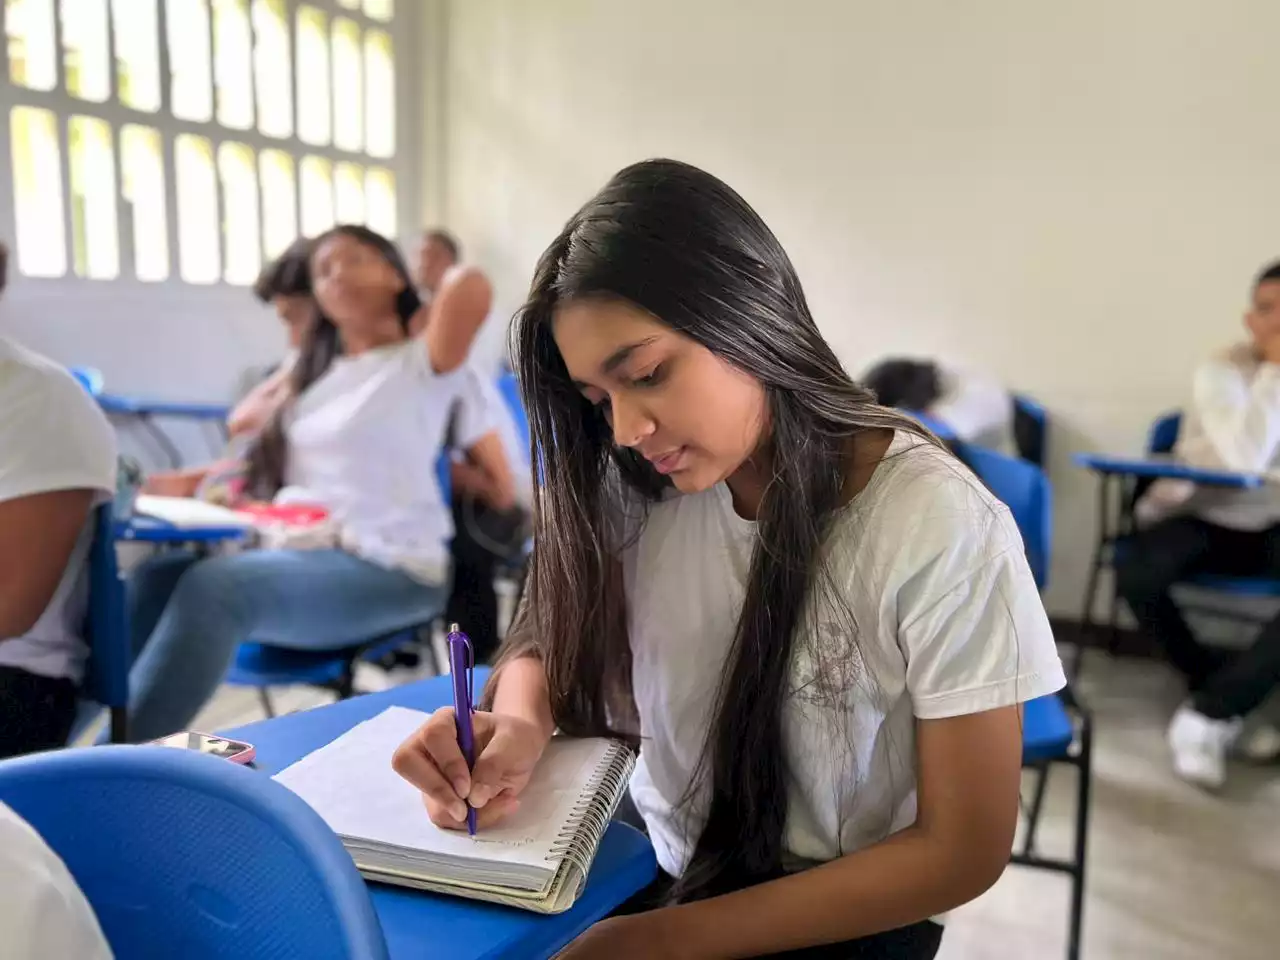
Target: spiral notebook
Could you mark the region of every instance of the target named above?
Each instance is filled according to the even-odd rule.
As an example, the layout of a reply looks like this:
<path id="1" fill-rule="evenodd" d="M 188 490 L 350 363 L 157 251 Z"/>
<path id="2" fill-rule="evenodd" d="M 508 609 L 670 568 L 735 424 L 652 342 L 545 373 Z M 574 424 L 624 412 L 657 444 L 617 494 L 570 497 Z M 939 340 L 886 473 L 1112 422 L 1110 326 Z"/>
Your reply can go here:
<path id="1" fill-rule="evenodd" d="M 427 719 L 428 713 L 392 706 L 277 774 L 275 779 L 305 800 L 338 835 L 366 879 L 503 904 L 543 913 L 558 913 L 570 908 L 580 895 L 600 841 L 635 766 L 633 754 L 624 744 L 604 739 L 553 738 L 521 796 L 521 806 L 509 819 L 474 836 L 437 828 L 428 818 L 419 792 L 391 769 L 391 756 L 398 745 Z"/>

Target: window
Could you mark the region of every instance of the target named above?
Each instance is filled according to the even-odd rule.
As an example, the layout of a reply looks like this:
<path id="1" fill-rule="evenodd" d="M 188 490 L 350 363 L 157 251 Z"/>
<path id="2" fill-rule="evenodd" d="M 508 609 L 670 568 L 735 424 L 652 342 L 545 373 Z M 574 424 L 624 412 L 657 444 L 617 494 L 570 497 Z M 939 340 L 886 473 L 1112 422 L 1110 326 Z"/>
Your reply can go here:
<path id="1" fill-rule="evenodd" d="M 297 8 L 297 42 L 298 136 L 303 142 L 318 146 L 328 145 L 331 137 L 330 120 L 331 114 L 329 60 L 326 15 L 316 8 L 304 5 Z"/>
<path id="2" fill-rule="evenodd" d="M 335 223 L 334 195 L 332 177 L 332 164 L 326 159 L 314 156 L 307 156 L 302 159 L 300 166 L 301 227 L 303 236 L 314 237 L 331 228 Z"/>
<path id="3" fill-rule="evenodd" d="M 94 279 L 112 279 L 119 274 L 119 254 L 117 234 L 115 165 L 111 128 L 104 120 L 83 116 L 72 116 L 68 125 L 69 163 L 74 268 L 77 275 Z"/>
<path id="4" fill-rule="evenodd" d="M 332 36 L 332 51 L 334 98 L 334 142 L 339 148 L 350 151 L 361 150 L 363 142 L 363 107 L 360 29 L 353 20 L 338 17 L 334 22 Z"/>
<path id="5" fill-rule="evenodd" d="M 251 39 L 247 0 L 213 0 L 213 16 L 215 57 L 214 66 L 218 122 L 226 127 L 243 130 L 253 126 L 253 86 L 251 76 Z"/>
<path id="6" fill-rule="evenodd" d="M 347 224 L 365 224 L 366 218 L 364 171 L 359 165 L 343 162 L 337 164 L 335 170 L 335 209 L 337 222 Z"/>
<path id="7" fill-rule="evenodd" d="M 107 0 L 60 0 L 65 85 L 69 93 L 81 99 L 99 103 L 107 100 L 110 92 L 110 71 L 108 57 Z"/>
<path id="8" fill-rule="evenodd" d="M 261 151 L 259 157 L 259 172 L 262 195 L 263 225 L 263 250 L 265 258 L 269 260 L 279 256 L 298 236 L 298 229 L 295 170 L 292 156 L 283 150 L 270 149 Z"/>
<path id="9" fill-rule="evenodd" d="M 161 104 L 157 0 L 112 0 L 113 37 L 115 48 L 118 97 L 124 105 L 137 110 L 152 112 L 159 111 Z"/>
<path id="10" fill-rule="evenodd" d="M 249 284 L 265 260 L 279 255 L 301 235 L 315 235 L 339 223 L 368 224 L 385 235 L 395 236 L 398 218 L 397 103 L 396 6 L 392 0 L 1 0 L 7 51 L 9 145 L 0 158 L 10 164 L 0 183 L 11 185 L 15 235 L 14 268 L 24 275 L 78 284 L 132 283 Z"/>
<path id="11" fill-rule="evenodd" d="M 136 275 L 139 280 L 151 282 L 165 280 L 169 275 L 169 261 L 165 185 L 165 168 L 161 135 L 156 129 L 137 125 L 123 125 L 120 135 L 120 149 L 124 199 L 129 206 L 132 229 L 133 252 Z"/>
<path id="12" fill-rule="evenodd" d="M 218 150 L 218 165 L 223 197 L 224 217 L 223 229 L 225 249 L 225 266 L 224 279 L 230 283 L 247 285 L 252 283 L 261 269 L 258 183 L 254 153 L 249 147 L 236 143 L 223 143 Z"/>
<path id="13" fill-rule="evenodd" d="M 35 277 L 58 277 L 66 273 L 66 258 L 61 163 L 57 120 L 52 111 L 27 107 L 14 107 L 10 122 L 16 222 L 17 257 L 18 268 L 24 274 Z"/>
<path id="14" fill-rule="evenodd" d="M 372 156 L 383 158 L 392 156 L 395 151 L 395 105 L 394 60 L 391 38 L 385 31 L 371 30 L 366 33 L 364 46 L 365 60 L 366 122 L 366 151 Z"/>
<path id="15" fill-rule="evenodd" d="M 221 272 L 218 212 L 218 184 L 214 168 L 212 143 L 206 138 L 183 133 L 175 138 L 175 167 L 177 192 L 180 277 L 188 283 L 204 284 L 216 282 Z"/>
<path id="16" fill-rule="evenodd" d="M 385 237 L 394 238 L 397 233 L 396 196 L 394 176 L 389 170 L 380 168 L 372 168 L 367 172 L 365 189 L 367 225 Z"/>
<path id="17" fill-rule="evenodd" d="M 53 0 L 5 0 L 5 13 L 10 82 L 18 86 L 39 90 L 53 90 L 57 81 L 54 13 Z"/>
<path id="18" fill-rule="evenodd" d="M 199 122 L 211 120 L 213 114 L 213 93 L 211 75 L 210 18 L 206 0 L 166 0 L 169 65 L 171 77 L 171 108 L 174 116 L 180 119 Z"/>
<path id="19" fill-rule="evenodd" d="M 292 106 L 293 102 L 290 42 L 285 0 L 254 0 L 252 10 L 254 34 L 254 68 L 258 130 L 268 136 L 281 138 L 290 136 L 293 132 Z"/>

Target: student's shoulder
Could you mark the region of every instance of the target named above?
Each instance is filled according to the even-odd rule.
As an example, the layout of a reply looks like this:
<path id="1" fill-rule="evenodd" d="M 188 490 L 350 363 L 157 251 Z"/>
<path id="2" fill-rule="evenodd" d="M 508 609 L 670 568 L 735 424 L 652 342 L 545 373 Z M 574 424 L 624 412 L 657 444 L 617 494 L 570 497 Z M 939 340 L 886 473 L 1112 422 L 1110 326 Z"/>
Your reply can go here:
<path id="1" fill-rule="evenodd" d="M 106 424 L 106 419 L 95 401 L 71 373 L 53 361 L 11 341 L 0 338 L 0 405 L 54 414 L 59 417 L 89 418 Z"/>
<path id="2" fill-rule="evenodd" d="M 961 569 L 975 569 L 1012 548 L 1020 548 L 1021 540 L 1007 507 L 998 500 L 954 454 L 921 438 L 905 436 L 901 431 L 870 481 L 837 521 L 835 533 L 837 545 L 859 569 L 906 575 L 914 568 L 941 563 Z"/>

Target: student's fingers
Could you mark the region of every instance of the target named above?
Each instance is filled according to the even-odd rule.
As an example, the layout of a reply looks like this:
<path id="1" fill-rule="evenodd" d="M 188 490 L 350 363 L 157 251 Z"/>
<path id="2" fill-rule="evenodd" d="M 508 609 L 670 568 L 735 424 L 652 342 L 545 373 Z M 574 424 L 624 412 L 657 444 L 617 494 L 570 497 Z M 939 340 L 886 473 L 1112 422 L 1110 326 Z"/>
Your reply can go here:
<path id="1" fill-rule="evenodd" d="M 489 802 L 484 809 L 477 810 L 477 831 L 482 830 L 497 824 L 517 810 L 520 804 L 519 799 L 509 794 L 502 794 Z M 467 827 L 465 805 L 460 812 L 438 802 L 424 793 L 423 798 L 430 818 L 435 825 L 447 830 L 465 831 Z"/>
<path id="2" fill-rule="evenodd" d="M 514 726 L 498 724 L 477 758 L 472 774 L 472 785 L 467 800 L 478 809 L 484 809 L 490 801 L 504 792 L 512 796 L 517 795 L 527 782 L 541 752 L 541 746 L 536 739 L 521 735 Z"/>
<path id="3" fill-rule="evenodd" d="M 392 759 L 392 766 L 398 773 L 429 797 L 442 805 L 466 812 L 460 799 L 470 786 L 465 763 L 454 739 L 451 746 L 456 758 L 450 754 L 450 744 L 440 742 L 446 739 L 438 732 L 439 728 L 453 725 L 451 709 L 445 718 L 435 716 L 416 731 L 397 748 Z M 462 785 L 464 789 L 460 792 L 456 781 L 459 767 L 464 778 Z"/>

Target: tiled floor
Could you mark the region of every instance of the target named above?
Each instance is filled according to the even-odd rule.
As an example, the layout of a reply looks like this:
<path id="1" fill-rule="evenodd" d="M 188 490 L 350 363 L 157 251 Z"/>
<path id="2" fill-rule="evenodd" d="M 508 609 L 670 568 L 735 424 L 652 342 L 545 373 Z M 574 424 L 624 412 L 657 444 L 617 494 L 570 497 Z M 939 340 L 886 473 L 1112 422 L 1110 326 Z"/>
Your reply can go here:
<path id="1" fill-rule="evenodd" d="M 1234 767 L 1227 791 L 1213 797 L 1176 781 L 1169 772 L 1163 742 L 1163 725 L 1178 700 L 1178 686 L 1163 668 L 1149 663 L 1111 660 L 1098 653 L 1086 662 L 1080 694 L 1094 711 L 1097 731 L 1094 804 L 1083 956 L 1088 960 L 1270 960 L 1280 957 L 1280 768 Z M 991 892 L 951 916 L 941 955 L 944 960 L 1034 960 L 1063 957 L 1069 886 L 1065 877 L 1012 866 Z M 1071 771 L 1055 771 L 1041 827 L 1041 848 L 1048 854 L 1069 850 L 1075 790 Z M 252 691 L 225 689 L 199 718 L 196 729 L 216 729 L 259 718 L 262 712 Z M 326 701 L 324 695 L 302 689 L 277 692 L 277 710 L 301 709 Z M 382 683 L 379 673 L 361 675 L 366 690 Z"/>

